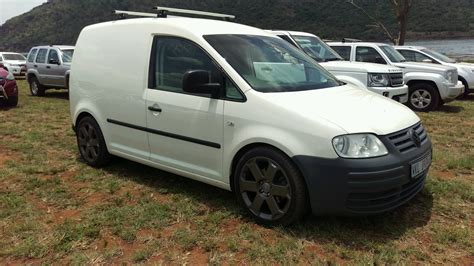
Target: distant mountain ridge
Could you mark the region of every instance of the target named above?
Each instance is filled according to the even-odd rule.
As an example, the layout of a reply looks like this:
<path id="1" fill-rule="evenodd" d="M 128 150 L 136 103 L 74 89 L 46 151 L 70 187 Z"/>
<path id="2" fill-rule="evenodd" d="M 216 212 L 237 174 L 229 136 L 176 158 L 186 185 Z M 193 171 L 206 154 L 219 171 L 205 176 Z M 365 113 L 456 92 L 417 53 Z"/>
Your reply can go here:
<path id="1" fill-rule="evenodd" d="M 385 35 L 367 25 L 372 23 L 360 12 L 343 0 L 206 0 L 200 1 L 190 0 L 186 1 L 178 0 L 160 0 L 159 5 L 233 14 L 237 16 L 236 22 L 267 29 L 276 29 L 306 31 L 311 32 L 328 39 L 338 39 L 344 37 L 373 40 L 385 40 Z M 28 51 L 30 47 L 42 44 L 74 44 L 82 28 L 88 25 L 116 19 L 111 10 L 117 9 L 152 12 L 152 7 L 157 5 L 157 1 L 143 0 L 51 0 L 47 3 L 35 8 L 29 12 L 9 20 L 0 27 L 0 50 Z M 474 37 L 474 0 L 414 0 L 414 6 L 410 16 L 409 33 L 408 37 L 421 38 L 435 38 Z M 388 0 L 359 0 L 371 13 L 383 18 L 384 22 L 392 29 L 396 29 L 396 23 L 393 12 Z"/>

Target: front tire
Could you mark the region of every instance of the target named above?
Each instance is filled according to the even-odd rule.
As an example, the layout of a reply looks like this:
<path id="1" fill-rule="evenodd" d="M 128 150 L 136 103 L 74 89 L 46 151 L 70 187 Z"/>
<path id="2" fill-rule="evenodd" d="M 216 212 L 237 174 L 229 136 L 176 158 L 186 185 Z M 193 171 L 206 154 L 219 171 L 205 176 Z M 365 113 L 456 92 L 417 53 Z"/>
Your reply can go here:
<path id="1" fill-rule="evenodd" d="M 409 95 L 408 106 L 413 110 L 420 112 L 428 112 L 434 110 L 439 107 L 440 99 L 437 88 L 430 84 L 426 83 L 417 83 L 419 84 L 411 85 L 409 91 L 410 91 Z"/>
<path id="2" fill-rule="evenodd" d="M 234 174 L 234 191 L 239 201 L 246 209 L 251 216 L 259 223 L 272 226 L 277 225 L 288 225 L 298 220 L 306 213 L 308 199 L 305 182 L 299 170 L 287 156 L 278 150 L 267 147 L 259 147 L 246 152 L 240 159 L 236 167 Z"/>
<path id="3" fill-rule="evenodd" d="M 85 117 L 79 121 L 76 131 L 76 135 L 79 151 L 83 160 L 89 165 L 95 167 L 100 167 L 105 165 L 110 162 L 111 156 L 107 149 L 105 141 L 103 135 L 97 122 L 91 117 Z"/>
<path id="4" fill-rule="evenodd" d="M 44 96 L 45 94 L 45 90 L 44 86 L 41 85 L 36 77 L 32 77 L 30 83 L 30 91 L 32 96 Z"/>
<path id="5" fill-rule="evenodd" d="M 16 107 L 18 104 L 18 96 L 12 96 L 10 97 L 9 97 L 6 103 L 8 107 Z"/>

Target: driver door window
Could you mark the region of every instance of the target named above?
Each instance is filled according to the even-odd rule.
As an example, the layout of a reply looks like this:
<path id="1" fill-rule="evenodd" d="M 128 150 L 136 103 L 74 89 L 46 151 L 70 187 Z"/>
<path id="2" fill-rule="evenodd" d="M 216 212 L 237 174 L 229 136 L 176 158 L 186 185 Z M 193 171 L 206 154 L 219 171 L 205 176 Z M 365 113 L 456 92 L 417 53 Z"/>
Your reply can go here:
<path id="1" fill-rule="evenodd" d="M 56 64 L 53 62 L 59 62 L 59 56 L 56 50 L 52 49 L 51 49 L 49 53 L 47 63 L 50 64 Z"/>
<path id="2" fill-rule="evenodd" d="M 408 50 L 399 50 L 400 53 L 405 57 L 407 61 L 414 62 L 416 62 L 416 59 L 415 52 Z"/>
<path id="3" fill-rule="evenodd" d="M 199 47 L 190 41 L 173 37 L 158 37 L 156 45 L 156 55 L 154 81 L 153 88 L 172 92 L 185 93 L 182 87 L 184 74 L 188 71 L 193 70 L 203 70 L 208 71 L 211 78 L 211 82 L 221 82 L 218 77 L 220 73 L 208 55 Z"/>
<path id="4" fill-rule="evenodd" d="M 356 61 L 361 62 L 365 62 L 381 64 L 388 64 L 379 52 L 373 48 L 369 47 L 364 47 L 360 46 L 362 47 L 357 47 L 356 52 Z"/>
<path id="5" fill-rule="evenodd" d="M 428 60 L 432 62 L 436 62 L 429 57 L 421 53 L 417 52 L 416 53 L 415 52 L 416 62 L 424 62 L 424 60 Z"/>

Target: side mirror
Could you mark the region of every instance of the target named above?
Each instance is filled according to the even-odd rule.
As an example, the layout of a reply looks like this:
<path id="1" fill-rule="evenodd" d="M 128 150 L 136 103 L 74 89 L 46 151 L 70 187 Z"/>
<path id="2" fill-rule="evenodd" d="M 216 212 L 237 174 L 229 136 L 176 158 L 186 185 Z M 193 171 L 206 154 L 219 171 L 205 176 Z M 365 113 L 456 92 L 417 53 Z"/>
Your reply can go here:
<path id="1" fill-rule="evenodd" d="M 422 62 L 425 63 L 433 63 L 433 60 L 429 59 L 423 59 Z"/>
<path id="2" fill-rule="evenodd" d="M 199 94 L 210 94 L 214 98 L 218 97 L 222 87 L 222 84 L 218 83 L 211 83 L 210 71 L 200 70 L 192 70 L 186 72 L 183 77 L 183 90 L 188 93 Z"/>
<path id="3" fill-rule="evenodd" d="M 56 59 L 51 59 L 50 61 L 49 59 L 49 64 L 53 64 L 60 65 L 60 61 Z"/>

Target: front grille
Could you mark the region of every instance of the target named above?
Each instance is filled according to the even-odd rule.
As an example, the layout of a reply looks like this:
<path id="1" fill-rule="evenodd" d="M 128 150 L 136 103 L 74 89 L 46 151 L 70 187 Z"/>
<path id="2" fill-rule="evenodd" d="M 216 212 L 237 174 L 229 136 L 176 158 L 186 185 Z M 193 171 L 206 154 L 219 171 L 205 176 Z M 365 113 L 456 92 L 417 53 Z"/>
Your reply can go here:
<path id="1" fill-rule="evenodd" d="M 404 78 L 403 73 L 390 73 L 389 76 L 390 76 L 391 86 L 394 87 L 398 87 L 404 85 Z"/>
<path id="2" fill-rule="evenodd" d="M 409 182 L 403 185 L 386 190 L 377 192 L 351 193 L 348 197 L 346 203 L 347 208 L 353 211 L 364 213 L 378 212 L 391 209 L 399 206 L 409 200 L 419 192 L 422 190 L 426 174 L 416 179 L 413 179 Z"/>
<path id="3" fill-rule="evenodd" d="M 428 137 L 427 133 L 421 123 L 409 128 L 393 134 L 389 135 L 388 138 L 393 145 L 399 152 L 404 153 L 416 148 L 417 147 L 414 140 L 412 136 L 413 130 L 418 135 L 422 144 L 427 141 Z"/>

